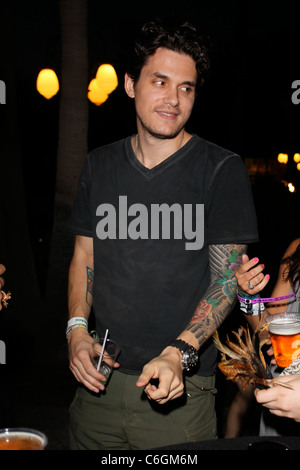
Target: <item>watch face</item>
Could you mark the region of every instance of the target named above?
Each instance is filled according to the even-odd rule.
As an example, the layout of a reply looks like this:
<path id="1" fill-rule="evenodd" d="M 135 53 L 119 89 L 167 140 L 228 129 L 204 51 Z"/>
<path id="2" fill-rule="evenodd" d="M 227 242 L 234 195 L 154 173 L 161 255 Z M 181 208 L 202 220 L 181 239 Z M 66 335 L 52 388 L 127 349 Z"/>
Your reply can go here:
<path id="1" fill-rule="evenodd" d="M 192 347 L 190 346 L 183 352 L 183 356 L 182 360 L 184 368 L 184 369 L 188 371 L 197 364 L 198 360 L 198 354 L 196 350 Z"/>
<path id="2" fill-rule="evenodd" d="M 198 362 L 198 353 L 196 349 L 194 347 L 182 340 L 175 340 L 169 344 L 170 346 L 175 347 L 179 349 L 182 355 L 182 364 L 185 371 L 188 371 L 195 366 Z"/>

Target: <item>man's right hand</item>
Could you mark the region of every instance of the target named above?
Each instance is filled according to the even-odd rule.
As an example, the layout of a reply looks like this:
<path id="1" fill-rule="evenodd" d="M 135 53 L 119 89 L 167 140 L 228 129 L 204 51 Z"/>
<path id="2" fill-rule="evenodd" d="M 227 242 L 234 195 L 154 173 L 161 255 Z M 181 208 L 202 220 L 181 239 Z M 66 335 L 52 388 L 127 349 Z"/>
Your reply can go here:
<path id="1" fill-rule="evenodd" d="M 105 385 L 100 382 L 106 380 L 104 376 L 95 368 L 91 361 L 93 354 L 93 345 L 95 342 L 86 329 L 80 327 L 71 331 L 68 336 L 69 354 L 69 367 L 76 379 L 90 390 L 97 393 L 105 389 Z"/>

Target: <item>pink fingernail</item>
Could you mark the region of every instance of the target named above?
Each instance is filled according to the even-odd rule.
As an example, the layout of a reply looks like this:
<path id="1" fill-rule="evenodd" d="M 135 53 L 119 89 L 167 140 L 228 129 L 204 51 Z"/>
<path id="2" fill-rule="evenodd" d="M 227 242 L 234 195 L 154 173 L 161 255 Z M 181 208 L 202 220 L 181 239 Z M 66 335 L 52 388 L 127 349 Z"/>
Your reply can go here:
<path id="1" fill-rule="evenodd" d="M 270 278 L 270 275 L 268 274 L 264 276 L 268 279 Z"/>
<path id="2" fill-rule="evenodd" d="M 256 263 L 260 260 L 258 258 L 254 258 L 254 262 Z"/>

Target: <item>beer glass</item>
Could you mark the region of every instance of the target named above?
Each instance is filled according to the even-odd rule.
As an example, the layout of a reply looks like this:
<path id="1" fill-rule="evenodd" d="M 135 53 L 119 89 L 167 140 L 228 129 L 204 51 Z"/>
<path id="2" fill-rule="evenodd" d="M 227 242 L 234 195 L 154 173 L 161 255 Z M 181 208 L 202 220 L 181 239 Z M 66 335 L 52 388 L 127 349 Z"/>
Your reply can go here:
<path id="1" fill-rule="evenodd" d="M 39 431 L 33 429 L 25 428 L 6 428 L 0 430 L 0 450 L 42 450 L 47 446 L 48 440 L 45 434 Z"/>
<path id="2" fill-rule="evenodd" d="M 273 314 L 266 318 L 266 322 L 270 324 L 268 326 L 274 354 L 277 365 L 281 368 L 286 368 L 300 356 L 300 313 L 286 312 L 285 313 Z"/>

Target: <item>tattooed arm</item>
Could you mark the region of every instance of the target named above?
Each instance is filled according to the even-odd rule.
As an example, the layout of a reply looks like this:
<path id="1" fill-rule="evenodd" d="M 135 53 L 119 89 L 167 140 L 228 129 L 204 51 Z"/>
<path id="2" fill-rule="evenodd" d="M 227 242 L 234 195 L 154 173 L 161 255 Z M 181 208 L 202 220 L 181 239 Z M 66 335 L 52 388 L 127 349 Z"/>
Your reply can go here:
<path id="1" fill-rule="evenodd" d="M 182 339 L 193 344 L 196 349 L 199 349 L 221 324 L 230 312 L 235 304 L 237 285 L 234 273 L 240 264 L 242 255 L 246 252 L 246 245 L 213 245 L 209 247 L 209 260 L 211 280 L 210 284 L 204 296 L 199 303 L 187 328 L 180 337 Z"/>
<path id="2" fill-rule="evenodd" d="M 198 350 L 216 330 L 230 312 L 234 304 L 236 297 L 236 280 L 234 274 L 240 263 L 241 255 L 246 252 L 246 245 L 211 245 L 209 249 L 210 284 L 202 299 L 200 301 L 187 327 L 178 337 L 192 345 Z M 162 351 L 161 355 L 146 364 L 136 386 L 145 386 L 145 391 L 150 398 L 162 404 L 166 403 L 167 401 L 181 396 L 184 390 L 181 360 L 181 354 L 179 350 L 169 346 Z M 153 378 L 159 378 L 159 385 L 157 388 L 149 382 Z"/>
<path id="3" fill-rule="evenodd" d="M 89 237 L 77 236 L 75 242 L 74 252 L 70 266 L 69 275 L 68 296 L 69 318 L 78 317 L 89 318 L 92 302 L 93 274 L 93 239 Z M 104 377 L 95 368 L 91 363 L 93 339 L 85 328 L 76 328 L 70 332 L 68 336 L 69 358 L 70 369 L 77 380 L 82 383 L 91 390 L 97 392 L 104 389 L 103 385 L 100 381 Z"/>
<path id="4" fill-rule="evenodd" d="M 89 237 L 77 236 L 75 242 L 74 251 L 69 271 L 68 295 L 69 313 L 69 318 L 81 316 L 87 319 L 89 318 L 92 302 L 93 267 L 93 239 Z"/>

